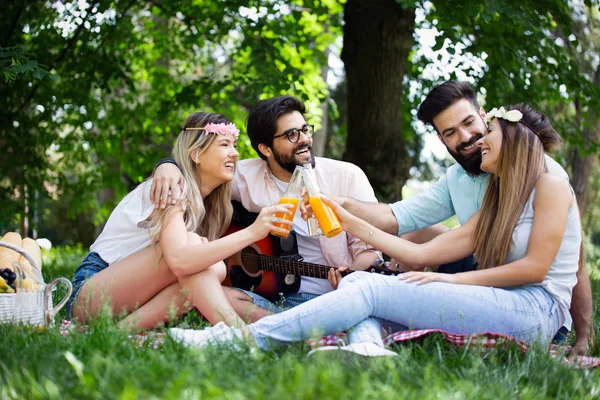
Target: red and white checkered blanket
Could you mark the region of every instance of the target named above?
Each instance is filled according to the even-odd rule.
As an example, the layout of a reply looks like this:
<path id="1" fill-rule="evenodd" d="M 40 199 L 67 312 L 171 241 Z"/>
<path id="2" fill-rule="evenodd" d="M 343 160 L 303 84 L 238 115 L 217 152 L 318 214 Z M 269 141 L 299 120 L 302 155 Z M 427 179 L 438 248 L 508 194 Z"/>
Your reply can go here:
<path id="1" fill-rule="evenodd" d="M 463 347 L 468 346 L 480 349 L 493 348 L 510 344 L 517 346 L 523 351 L 528 350 L 529 346 L 527 343 L 520 341 L 506 335 L 490 332 L 472 335 L 466 334 L 454 334 L 442 330 L 430 329 L 423 330 L 410 330 L 392 333 L 384 338 L 384 343 L 387 347 L 394 343 L 399 343 L 424 337 L 433 334 L 440 334 L 449 342 L 459 347 Z M 577 356 L 571 359 L 565 356 L 571 348 L 570 346 L 559 346 L 552 344 L 549 349 L 551 356 L 566 364 L 570 364 L 575 368 L 595 368 L 600 366 L 600 357 L 582 356 Z M 322 337 L 321 339 L 311 341 L 311 346 L 314 348 L 326 345 L 336 345 L 339 339 L 345 339 L 347 334 L 336 334 Z"/>
<path id="2" fill-rule="evenodd" d="M 428 329 L 426 330 L 410 330 L 392 333 L 384 338 L 384 344 L 388 346 L 394 343 L 399 343 L 424 337 L 433 334 L 440 334 L 449 342 L 459 347 L 467 346 L 482 349 L 495 348 L 499 346 L 514 345 L 526 352 L 530 348 L 528 344 L 505 335 L 491 332 L 472 335 L 464 334 L 454 334 L 442 330 Z M 564 356 L 570 351 L 570 346 L 561 346 L 551 345 L 549 350 L 552 357 L 572 366 L 577 369 L 582 368 L 595 368 L 600 366 L 600 357 L 582 356 L 577 356 L 571 359 Z M 130 339 L 139 347 L 145 345 L 155 348 L 161 347 L 164 343 L 165 334 L 161 332 L 150 331 L 144 333 L 129 335 Z M 307 341 L 312 348 L 330 345 L 336 345 L 340 339 L 345 340 L 348 336 L 344 333 L 325 336 L 321 338 Z M 75 327 L 69 320 L 61 321 L 60 333 L 68 336 L 73 329 L 86 331 L 86 327 L 82 326 Z"/>

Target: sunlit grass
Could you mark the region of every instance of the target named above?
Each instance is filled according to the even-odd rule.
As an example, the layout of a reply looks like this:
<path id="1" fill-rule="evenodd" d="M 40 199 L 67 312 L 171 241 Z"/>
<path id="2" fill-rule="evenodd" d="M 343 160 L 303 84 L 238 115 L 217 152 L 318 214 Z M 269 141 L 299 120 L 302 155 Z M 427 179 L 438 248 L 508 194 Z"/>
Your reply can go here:
<path id="1" fill-rule="evenodd" d="M 0 399 L 125 398 L 164 398 L 168 399 L 209 398 L 313 399 L 318 398 L 380 399 L 479 398 L 485 399 L 510 398 L 597 398 L 600 394 L 600 370 L 576 370 L 551 358 L 546 350 L 536 348 L 524 353 L 517 348 L 497 349 L 484 353 L 474 349 L 457 348 L 449 344 L 440 336 L 434 336 L 392 347 L 400 356 L 396 358 L 369 359 L 325 353 L 307 357 L 307 345 L 299 344 L 280 351 L 251 353 L 246 349 L 235 351 L 225 348 L 189 349 L 168 339 L 157 350 L 147 344 L 139 347 L 106 316 L 93 322 L 87 332 L 72 331 L 67 337 L 59 334 L 57 327 L 44 330 L 0 325 L 3 352 L 0 358 Z M 44 272 L 46 280 L 59 275 L 70 277 L 85 252 L 76 248 L 59 248 L 44 256 Z M 201 327 L 204 323 L 193 313 L 185 319 L 185 326 Z M 594 281 L 594 292 L 598 294 L 599 282 Z M 597 312 L 595 320 L 597 329 L 600 318 Z M 598 341 L 593 354 L 598 355 Z"/>

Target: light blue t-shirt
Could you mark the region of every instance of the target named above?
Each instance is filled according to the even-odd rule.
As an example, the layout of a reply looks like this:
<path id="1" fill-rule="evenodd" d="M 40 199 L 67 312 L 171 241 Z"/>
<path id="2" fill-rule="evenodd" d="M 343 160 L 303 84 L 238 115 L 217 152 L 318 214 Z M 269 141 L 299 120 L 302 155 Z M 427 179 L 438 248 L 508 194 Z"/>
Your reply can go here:
<path id="1" fill-rule="evenodd" d="M 455 215 L 459 218 L 459 223 L 464 224 L 469 218 L 479 210 L 490 179 L 490 174 L 485 173 L 475 177 L 467 173 L 458 163 L 449 168 L 446 174 L 428 190 L 405 200 L 399 201 L 390 205 L 398 223 L 398 236 L 411 232 L 439 223 Z M 546 154 L 546 162 L 549 173 L 562 177 L 568 181 L 568 176 L 563 167 Z"/>

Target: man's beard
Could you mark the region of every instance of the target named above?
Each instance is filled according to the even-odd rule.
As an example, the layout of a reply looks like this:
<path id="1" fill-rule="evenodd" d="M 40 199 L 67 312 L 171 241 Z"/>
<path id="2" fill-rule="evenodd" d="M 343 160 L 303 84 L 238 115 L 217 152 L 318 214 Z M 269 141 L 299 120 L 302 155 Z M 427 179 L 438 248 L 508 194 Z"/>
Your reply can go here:
<path id="1" fill-rule="evenodd" d="M 473 144 L 483 136 L 481 134 L 476 134 L 468 143 L 464 143 L 458 146 L 456 153 L 448 147 L 447 148 L 449 152 L 452 156 L 463 168 L 467 172 L 473 175 L 478 175 L 482 173 L 482 170 L 480 169 L 482 156 L 481 155 L 481 151 L 476 151 L 470 154 L 464 155 L 461 154 L 460 151 Z"/>
<path id="2" fill-rule="evenodd" d="M 280 167 L 289 172 L 293 173 L 297 165 L 302 165 L 310 163 L 313 168 L 315 167 L 316 161 L 310 145 L 306 144 L 302 144 L 294 148 L 290 154 L 291 155 L 284 155 L 277 152 L 273 147 L 273 152 L 274 158 L 276 162 Z M 305 148 L 309 150 L 311 156 L 310 161 L 306 162 L 300 163 L 296 161 L 296 152 Z"/>

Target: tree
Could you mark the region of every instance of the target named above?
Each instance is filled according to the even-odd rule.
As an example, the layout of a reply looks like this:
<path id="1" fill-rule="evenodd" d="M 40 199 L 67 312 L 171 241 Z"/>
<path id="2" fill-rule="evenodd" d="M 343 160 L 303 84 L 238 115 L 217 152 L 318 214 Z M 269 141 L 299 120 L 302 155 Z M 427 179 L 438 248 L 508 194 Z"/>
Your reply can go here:
<path id="1" fill-rule="evenodd" d="M 463 66 L 465 72 L 476 76 L 476 85 L 485 99 L 486 107 L 526 102 L 550 116 L 554 126 L 564 137 L 571 148 L 577 148 L 584 152 L 581 156 L 578 151 L 570 160 L 572 164 L 572 180 L 580 205 L 583 205 L 593 154 L 598 152 L 597 133 L 599 121 L 596 110 L 600 109 L 600 92 L 598 70 L 598 49 L 591 39 L 598 36 L 590 32 L 597 27 L 597 1 L 586 1 L 586 8 L 579 2 L 547 1 L 541 9 L 535 1 L 490 1 L 485 2 L 471 1 L 457 1 L 436 2 L 427 18 L 441 33 L 437 48 L 446 45 L 449 52 L 469 53 L 485 60 L 487 67 L 482 75 L 468 65 Z M 595 10 L 595 18 L 582 18 L 583 9 Z"/>
<path id="2" fill-rule="evenodd" d="M 4 46 L 19 49 L 60 77 L 58 81 L 47 79 L 11 79 L 0 82 L 0 147 L 3 176 L 0 187 L 6 195 L 0 198 L 1 221 L 27 220 L 28 193 L 39 191 L 42 197 L 70 202 L 70 217 L 104 205 L 97 221 L 101 222 L 118 198 L 148 175 L 155 161 L 168 153 L 164 150 L 171 147 L 186 114 L 199 109 L 222 112 L 240 126 L 244 125 L 247 108 L 261 97 L 292 92 L 316 107 L 325 96 L 326 86 L 320 74 L 324 51 L 340 31 L 336 16 L 342 8 L 335 2 L 300 2 L 293 4 L 277 1 L 167 1 L 101 0 L 89 3 L 73 1 L 41 2 L 8 2 L 0 26 Z M 96 195 L 102 188 L 114 193 L 112 200 L 99 205 Z M 253 155 L 246 137 L 239 145 L 241 156 Z M 318 112 L 313 120 L 319 124 Z"/>
<path id="3" fill-rule="evenodd" d="M 439 33 L 434 50 L 444 49 L 451 54 L 468 54 L 472 57 L 485 60 L 487 67 L 481 72 L 478 66 L 466 62 L 459 66 L 474 82 L 490 107 L 524 101 L 549 114 L 559 105 L 578 99 L 582 106 L 586 121 L 598 120 L 589 111 L 598 108 L 598 93 L 589 74 L 585 75 L 564 42 L 557 41 L 557 33 L 570 38 L 574 28 L 575 5 L 561 0 L 546 1 L 542 9 L 536 1 L 488 0 L 435 1 L 431 2 L 370 0 L 357 1 L 349 0 L 346 4 L 344 15 L 344 46 L 342 57 L 346 68 L 348 91 L 348 132 L 345 159 L 356 163 L 365 170 L 381 200 L 389 201 L 399 199 L 401 187 L 408 177 L 409 168 L 417 161 L 410 149 L 419 147 L 414 130 L 410 125 L 411 111 L 408 106 L 416 107 L 433 82 L 423 81 L 421 74 L 431 60 L 417 56 L 413 41 L 414 28 L 435 28 Z M 581 141 L 582 128 L 568 129 L 558 121 L 569 142 Z M 419 96 L 411 102 L 407 94 L 411 88 L 407 81 L 420 88 Z M 426 17 L 415 26 L 414 20 L 416 8 L 425 11 Z M 444 79 L 457 79 L 454 71 Z"/>
<path id="4" fill-rule="evenodd" d="M 581 213 L 585 212 L 588 195 L 588 189 L 600 143 L 600 116 L 597 111 L 600 104 L 600 63 L 598 59 L 600 55 L 600 13 L 597 8 L 583 7 L 576 19 L 575 28 L 573 34 L 576 40 L 563 39 L 571 55 L 576 59 L 581 71 L 595 86 L 596 91 L 591 94 L 596 96 L 597 103 L 588 105 L 586 101 L 581 101 L 579 96 L 574 98 L 572 103 L 575 111 L 575 117 L 571 123 L 576 123 L 578 128 L 582 133 L 581 140 L 577 146 L 572 146 L 570 157 L 570 163 L 572 167 L 572 176 L 571 183 L 577 197 L 579 208 Z"/>
<path id="5" fill-rule="evenodd" d="M 344 47 L 341 55 L 345 65 L 347 86 L 348 132 L 345 159 L 358 165 L 365 171 L 371 183 L 379 195 L 380 200 L 396 200 L 401 198 L 401 189 L 408 177 L 411 164 L 404 137 L 403 105 L 403 80 L 409 66 L 408 56 L 413 46 L 413 37 L 415 14 L 415 8 L 392 0 L 348 0 L 344 10 Z"/>
<path id="6" fill-rule="evenodd" d="M 226 0 L 222 1 L 104 0 L 86 2 L 70 1 L 7 2 L 0 25 L 0 60 L 5 79 L 0 84 L 0 170 L 0 221 L 13 226 L 39 207 L 39 202 L 67 201 L 70 217 L 100 208 L 96 222 L 103 220 L 118 198 L 148 175 L 157 159 L 166 155 L 186 114 L 199 109 L 221 112 L 243 127 L 248 107 L 261 98 L 291 92 L 307 102 L 312 122 L 319 126 L 328 92 L 324 79 L 327 49 L 342 33 L 344 37 L 342 56 L 346 69 L 346 86 L 347 124 L 334 122 L 348 129 L 344 157 L 364 168 L 381 200 L 398 200 L 410 168 L 419 162 L 421 142 L 413 124 L 415 109 L 435 80 L 425 74 L 431 60 L 420 55 L 414 37 L 417 28 L 436 28 L 439 34 L 435 48 L 486 60 L 483 72 L 467 62 L 460 66 L 490 106 L 526 101 L 549 114 L 561 109 L 558 125 L 570 143 L 581 144 L 585 126 L 593 126 L 600 96 L 591 76 L 568 46 L 578 49 L 573 3 L 550 0 L 541 8 L 534 0 L 451 0 L 447 1 L 389 0 L 348 0 L 344 6 L 333 0 Z M 239 146 L 242 157 L 255 156 L 244 135 Z M 579 107 L 581 125 L 568 125 L 575 102 Z M 100 189 L 109 195 L 105 203 L 97 201 Z M 457 77 L 455 71 L 443 76 L 443 80 Z M 589 0 L 587 6 L 597 6 L 597 0 Z"/>

